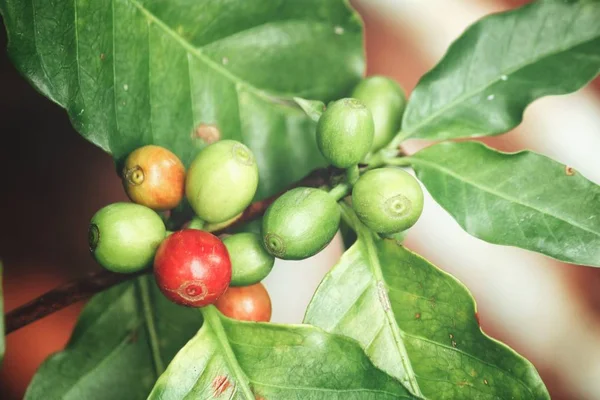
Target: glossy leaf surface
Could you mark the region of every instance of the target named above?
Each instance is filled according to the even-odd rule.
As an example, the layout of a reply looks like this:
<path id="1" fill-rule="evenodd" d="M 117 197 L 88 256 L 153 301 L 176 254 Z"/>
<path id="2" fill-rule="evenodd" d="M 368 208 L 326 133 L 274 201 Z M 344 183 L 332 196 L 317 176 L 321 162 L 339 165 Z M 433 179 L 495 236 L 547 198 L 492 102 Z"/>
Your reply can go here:
<path id="1" fill-rule="evenodd" d="M 587 179 L 575 170 L 534 152 L 502 153 L 475 142 L 458 143 L 443 143 L 424 149 L 410 158 L 417 175 L 437 202 L 441 204 L 457 221 L 470 234 L 491 243 L 514 246 L 538 252 L 566 262 L 600 267 L 600 187 Z"/>
<path id="2" fill-rule="evenodd" d="M 40 91 L 66 109 L 76 129 L 89 140 L 112 154 L 119 161 L 135 148 L 151 143 L 170 148 L 187 165 L 206 144 L 220 138 L 241 140 L 254 151 L 261 175 L 258 197 L 270 195 L 325 163 L 315 145 L 314 124 L 291 99 L 296 96 L 325 100 L 337 98 L 350 91 L 363 73 L 362 25 L 359 18 L 343 0 L 308 0 L 304 1 L 270 0 L 241 1 L 235 0 L 50 0 L 0 0 L 0 7 L 8 32 L 10 57 L 22 74 Z"/>
<path id="3" fill-rule="evenodd" d="M 521 123 L 524 109 L 534 100 L 543 96 L 570 93 L 582 87 L 600 72 L 600 2 L 585 0 L 564 1 L 560 0 L 533 1 L 521 8 L 485 17 L 470 27 L 452 44 L 439 64 L 422 78 L 413 92 L 403 119 L 402 134 L 415 138 L 444 139 L 502 134 Z"/>
<path id="4" fill-rule="evenodd" d="M 359 238 L 355 245 L 345 252 L 340 261 L 328 274 L 319 287 L 308 308 L 305 321 L 333 333 L 341 334 L 358 340 L 375 365 L 399 379 L 415 393 L 429 399 L 549 399 L 548 394 L 535 368 L 526 360 L 505 345 L 486 336 L 479 327 L 474 300 L 464 286 L 455 279 L 392 240 L 381 240 L 376 238 L 355 220 L 353 225 L 358 231 Z"/>
<path id="5" fill-rule="evenodd" d="M 413 399 L 401 384 L 373 366 L 355 341 L 336 335 L 329 334 L 317 328 L 305 325 L 284 325 L 235 321 L 222 316 L 212 305 L 203 310 L 205 323 L 199 332 L 177 355 L 169 367 L 159 380 L 149 399 L 174 400 L 185 399 L 304 399 L 308 400 L 385 399 Z"/>
<path id="6" fill-rule="evenodd" d="M 118 286 L 97 295 L 87 304 L 65 350 L 54 355 L 45 361 L 37 372 L 24 397 L 31 400 L 44 399 L 129 400 L 146 399 L 156 380 L 176 353 L 197 331 L 202 323 L 202 316 L 195 310 L 177 306 L 165 299 L 150 277 L 145 276 Z"/>

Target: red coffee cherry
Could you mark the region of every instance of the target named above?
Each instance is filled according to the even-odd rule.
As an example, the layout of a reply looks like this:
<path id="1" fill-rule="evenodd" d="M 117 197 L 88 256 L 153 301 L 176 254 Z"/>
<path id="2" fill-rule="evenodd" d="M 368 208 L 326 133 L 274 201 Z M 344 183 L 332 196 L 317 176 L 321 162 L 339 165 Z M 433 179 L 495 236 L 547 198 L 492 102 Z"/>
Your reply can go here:
<path id="1" fill-rule="evenodd" d="M 264 286 L 260 283 L 242 287 L 230 287 L 217 301 L 215 305 L 221 313 L 230 318 L 247 321 L 264 322 L 270 321 L 272 309 L 270 297 Z"/>
<path id="2" fill-rule="evenodd" d="M 225 245 L 215 236 L 207 232 L 193 229 L 186 229 L 174 233 L 165 239 L 158 249 L 154 261 L 154 272 L 157 284 L 165 296 L 172 301 L 178 304 L 191 307 L 200 307 L 212 304 L 226 291 L 231 279 L 231 262 Z"/>

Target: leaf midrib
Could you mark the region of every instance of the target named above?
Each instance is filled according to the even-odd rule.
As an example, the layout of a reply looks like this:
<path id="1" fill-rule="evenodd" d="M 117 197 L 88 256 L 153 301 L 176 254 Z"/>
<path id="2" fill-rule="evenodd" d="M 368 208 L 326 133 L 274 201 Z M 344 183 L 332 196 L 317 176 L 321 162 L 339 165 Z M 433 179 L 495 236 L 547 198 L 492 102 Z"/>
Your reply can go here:
<path id="1" fill-rule="evenodd" d="M 388 296 L 388 303 L 389 299 L 387 284 L 384 279 L 382 270 L 371 232 L 358 220 L 353 210 L 341 202 L 341 206 L 342 214 L 350 219 L 359 237 L 364 244 L 364 248 L 368 259 L 367 262 L 372 273 L 375 279 L 374 283 L 376 287 L 375 289 L 378 294 L 378 300 L 384 313 L 385 318 L 385 322 L 391 331 L 393 339 L 400 356 L 402 366 L 412 393 L 420 397 L 423 397 L 407 351 L 402 336 L 402 332 L 392 312 L 391 307 L 386 309 L 379 298 L 379 282 L 383 283 L 385 290 L 385 296 Z"/>
<path id="2" fill-rule="evenodd" d="M 295 95 L 301 95 L 298 93 L 281 93 L 277 94 L 258 88 L 247 81 L 239 77 L 220 65 L 209 57 L 203 54 L 200 48 L 194 46 L 188 41 L 184 39 L 175 31 L 145 7 L 137 0 L 127 0 L 150 20 L 155 23 L 166 33 L 176 41 L 190 54 L 235 84 L 236 91 L 240 85 L 256 95 L 270 102 L 277 102 L 278 99 L 291 98 Z M 231 35 L 203 45 L 207 46 L 215 42 L 220 41 L 232 36 Z M 239 32 L 235 32 L 235 34 L 258 27 L 254 26 L 250 28 Z M 315 21 L 315 23 L 326 23 Z M 116 0 L 111 0 L 112 4 Z"/>
<path id="3" fill-rule="evenodd" d="M 255 397 L 251 389 L 248 384 L 249 379 L 239 364 L 231 346 L 230 346 L 228 337 L 222 324 L 219 312 L 212 304 L 201 309 L 204 317 L 204 323 L 213 331 L 217 343 L 221 350 L 226 363 L 235 379 L 236 384 L 236 388 L 239 388 L 246 400 L 255 400 Z"/>
<path id="4" fill-rule="evenodd" d="M 169 35 L 191 54 L 219 73 L 238 85 L 243 85 L 256 94 L 260 95 L 264 95 L 263 91 L 250 84 L 219 65 L 211 59 L 203 54 L 200 49 L 196 48 L 192 44 L 185 40 L 166 24 L 142 5 L 138 0 L 127 0 L 150 20 L 158 25 L 163 31 Z M 110 0 L 114 2 L 116 0 Z"/>
<path id="5" fill-rule="evenodd" d="M 566 51 L 572 50 L 580 46 L 600 38 L 600 34 L 596 34 L 591 37 L 581 41 L 570 43 L 569 46 L 562 47 L 556 50 L 545 53 L 534 59 L 534 58 L 529 59 L 522 63 L 499 73 L 493 80 L 470 91 L 468 91 L 457 97 L 452 101 L 432 114 L 410 129 L 402 129 L 407 135 L 405 139 L 412 136 L 425 126 L 445 113 L 445 112 L 468 99 L 484 91 L 495 84 L 499 82 L 504 75 L 509 76 L 515 72 L 544 59 Z"/>
<path id="6" fill-rule="evenodd" d="M 592 230 L 575 222 L 562 218 L 544 210 L 539 209 L 534 206 L 522 202 L 518 199 L 505 195 L 490 188 L 480 185 L 479 183 L 463 177 L 448 169 L 431 162 L 427 161 L 422 158 L 418 158 L 418 156 L 412 156 L 409 161 L 413 164 L 429 166 L 430 168 L 435 169 L 450 176 L 459 181 L 479 189 L 491 195 L 535 211 L 553 218 L 592 234 L 600 237 L 600 233 Z"/>
<path id="7" fill-rule="evenodd" d="M 150 296 L 149 282 L 151 278 L 148 276 L 141 276 L 136 283 L 138 285 L 143 317 L 147 332 L 156 378 L 159 378 L 165 370 L 164 366 L 164 362 L 162 358 L 159 341 L 154 318 L 153 307 Z"/>

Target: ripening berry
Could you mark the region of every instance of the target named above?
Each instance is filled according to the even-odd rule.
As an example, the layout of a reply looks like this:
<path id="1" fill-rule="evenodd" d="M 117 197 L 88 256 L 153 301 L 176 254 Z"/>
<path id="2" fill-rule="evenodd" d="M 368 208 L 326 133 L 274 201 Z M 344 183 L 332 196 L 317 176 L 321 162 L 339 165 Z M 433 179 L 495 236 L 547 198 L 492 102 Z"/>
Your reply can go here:
<path id="1" fill-rule="evenodd" d="M 353 189 L 352 196 L 352 206 L 360 220 L 373 231 L 384 234 L 390 234 L 406 230 L 415 224 L 422 212 L 424 199 L 422 190 L 417 180 L 410 174 L 399 168 L 382 168 L 369 171 L 359 178 Z"/>
<path id="2" fill-rule="evenodd" d="M 223 242 L 228 250 L 232 266 L 232 271 L 231 286 L 248 286 L 262 281 L 272 270 L 274 263 L 274 257 L 264 249 L 260 235 L 248 232 L 231 235 L 223 240 Z"/>
<path id="3" fill-rule="evenodd" d="M 370 112 L 364 104 L 357 99 L 345 98 L 332 103 L 322 115 L 317 123 L 317 144 L 324 157 L 333 165 L 340 168 L 347 168 L 359 163 L 369 151 L 373 142 L 374 128 L 373 119 Z"/>
<path id="4" fill-rule="evenodd" d="M 122 179 L 125 190 L 130 199 L 134 202 L 156 210 L 167 210 L 175 208 L 183 198 L 185 186 L 185 168 L 179 158 L 172 152 L 160 146 L 148 145 L 133 151 L 126 159 L 122 174 Z"/>
<path id="5" fill-rule="evenodd" d="M 376 151 L 387 145 L 400 130 L 402 117 L 406 104 L 406 97 L 404 91 L 394 80 L 381 76 L 371 76 L 361 81 L 354 89 L 352 96 L 363 102 L 372 114 L 374 125 L 374 137 L 371 151 Z"/>
<path id="6" fill-rule="evenodd" d="M 258 185 L 258 169 L 252 152 L 242 143 L 232 140 L 223 140 L 212 144 L 201 151 L 192 163 L 188 171 L 186 179 L 186 195 L 194 211 L 201 219 L 210 223 L 219 223 L 233 218 L 245 209 L 251 202 L 256 192 Z"/>
<path id="7" fill-rule="evenodd" d="M 91 220 L 88 233 L 89 247 L 93 256 L 99 264 L 111 271 L 123 273 L 132 273 L 151 265 L 157 248 L 165 237 L 166 231 L 163 221 L 154 211 L 141 205 L 130 203 L 114 203 L 103 208 L 96 213 Z"/>
<path id="8" fill-rule="evenodd" d="M 229 285 L 231 277 L 231 264 L 226 247 L 217 237 L 207 232 L 193 229 L 185 229 L 174 233 L 164 240 L 156 253 L 154 264 L 154 273 L 158 287 L 167 298 L 178 304 L 191 307 L 200 307 L 212 304 L 223 294 Z"/>
<path id="9" fill-rule="evenodd" d="M 270 297 L 264 286 L 259 282 L 253 285 L 242 287 L 229 287 L 225 293 L 218 299 L 215 305 L 221 313 L 230 318 L 246 321 L 263 322 L 269 322 L 271 318 L 272 309 Z"/>
<path id="10" fill-rule="evenodd" d="M 267 251 L 276 257 L 283 259 L 290 259 L 297 260 L 306 258 L 318 253 L 332 240 L 338 229 L 340 221 L 340 211 L 335 199 L 323 190 L 312 188 L 301 187 L 290 190 L 276 200 L 267 210 L 264 216 L 262 227 L 263 242 Z"/>

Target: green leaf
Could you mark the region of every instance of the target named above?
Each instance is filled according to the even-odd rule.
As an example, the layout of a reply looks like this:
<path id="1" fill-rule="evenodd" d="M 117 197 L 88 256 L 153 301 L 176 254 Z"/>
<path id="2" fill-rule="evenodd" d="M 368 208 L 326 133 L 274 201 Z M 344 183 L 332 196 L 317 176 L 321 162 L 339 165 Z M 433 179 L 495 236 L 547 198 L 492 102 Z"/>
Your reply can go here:
<path id="1" fill-rule="evenodd" d="M 326 100 L 337 98 L 351 90 L 364 71 L 361 21 L 344 0 L 259 0 L 250 2 L 234 0 L 26 0 L 0 0 L 0 11 L 3 15 L 9 36 L 9 55 L 20 72 L 40 91 L 66 109 L 76 129 L 85 137 L 120 160 L 137 147 L 152 143 L 172 149 L 187 166 L 200 149 L 217 137 L 241 140 L 254 151 L 262 175 L 258 197 L 271 195 L 325 163 L 317 149 L 314 137 L 315 125 L 292 101 L 294 96 Z"/>
<path id="2" fill-rule="evenodd" d="M 5 350 L 5 337 L 4 316 L 3 305 L 4 301 L 3 300 L 4 296 L 3 287 L 3 266 L 0 261 L 0 367 L 4 358 Z"/>
<path id="3" fill-rule="evenodd" d="M 600 69 L 600 2 L 581 0 L 547 0 L 533 2 L 521 8 L 485 17 L 466 30 L 451 46 L 439 64 L 421 79 L 411 96 L 403 121 L 402 130 L 405 137 L 433 139 L 446 139 L 500 134 L 512 129 L 521 122 L 524 110 L 534 100 L 543 96 L 570 93 L 580 88 L 596 76 Z"/>
<path id="4" fill-rule="evenodd" d="M 359 239 L 355 245 L 345 252 L 340 261 L 324 278 L 308 308 L 305 321 L 333 333 L 340 334 L 356 339 L 377 367 L 399 379 L 416 394 L 420 394 L 429 399 L 550 399 L 546 389 L 534 367 L 511 349 L 485 335 L 478 325 L 474 300 L 462 284 L 430 263 L 391 240 L 378 240 L 358 220 L 352 211 L 344 206 L 344 216 L 358 232 Z"/>
<path id="5" fill-rule="evenodd" d="M 318 122 L 318 121 L 325 110 L 327 106 L 322 101 L 314 100 L 309 100 L 297 97 L 295 97 L 294 100 L 302 109 L 314 122 Z"/>
<path id="6" fill-rule="evenodd" d="M 156 380 L 179 349 L 196 333 L 202 322 L 201 316 L 197 311 L 177 306 L 165 299 L 149 276 L 144 276 L 96 295 L 86 306 L 65 350 L 50 357 L 40 367 L 26 393 L 26 399 L 48 399 L 125 400 L 146 399 Z"/>
<path id="7" fill-rule="evenodd" d="M 349 399 L 414 399 L 401 384 L 373 366 L 356 342 L 344 337 L 325 333 L 317 328 L 304 325 L 284 325 L 235 321 L 222 316 L 212 305 L 203 309 L 206 322 L 198 333 L 177 355 L 157 383 L 149 398 L 165 400 L 222 398 L 251 400 L 266 399 L 344 400 Z"/>
<path id="8" fill-rule="evenodd" d="M 419 177 L 435 200 L 445 208 L 469 234 L 491 243 L 514 246 L 542 253 L 565 262 L 600 267 L 600 186 L 591 182 L 574 170 L 544 156 L 528 151 L 509 154 L 496 151 L 476 142 L 444 143 L 429 147 L 417 153 L 409 159 Z"/>

